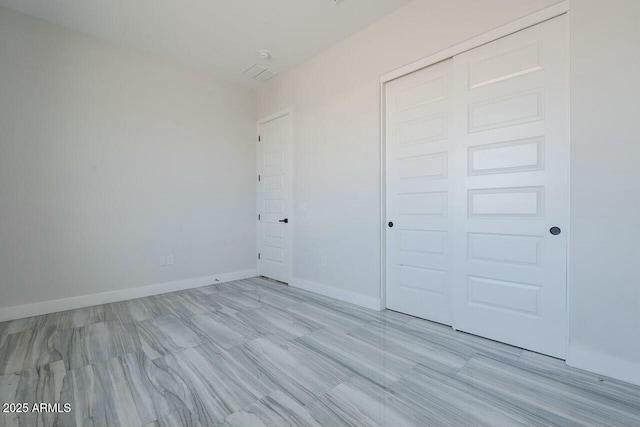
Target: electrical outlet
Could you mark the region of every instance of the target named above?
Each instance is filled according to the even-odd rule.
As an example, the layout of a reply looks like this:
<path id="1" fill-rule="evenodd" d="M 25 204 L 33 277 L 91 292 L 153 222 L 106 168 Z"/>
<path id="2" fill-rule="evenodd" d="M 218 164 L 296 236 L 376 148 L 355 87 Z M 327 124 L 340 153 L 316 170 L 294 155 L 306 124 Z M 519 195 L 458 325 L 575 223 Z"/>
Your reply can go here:
<path id="1" fill-rule="evenodd" d="M 166 257 L 167 261 L 167 265 L 174 265 L 174 257 L 173 255 L 169 255 Z"/>
<path id="2" fill-rule="evenodd" d="M 323 266 L 327 266 L 327 258 L 326 256 L 322 256 L 321 259 L 321 265 Z"/>
<path id="3" fill-rule="evenodd" d="M 167 260 L 166 256 L 160 256 L 159 261 L 159 265 L 162 266 L 166 266 L 167 264 Z"/>

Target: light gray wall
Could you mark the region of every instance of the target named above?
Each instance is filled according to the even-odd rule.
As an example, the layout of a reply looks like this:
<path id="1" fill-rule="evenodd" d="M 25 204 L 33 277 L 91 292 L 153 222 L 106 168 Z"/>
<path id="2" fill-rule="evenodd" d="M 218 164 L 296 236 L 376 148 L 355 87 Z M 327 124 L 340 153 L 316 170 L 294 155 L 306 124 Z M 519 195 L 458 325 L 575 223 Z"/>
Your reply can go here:
<path id="1" fill-rule="evenodd" d="M 97 40 L 0 7 L 0 308 L 250 269 L 255 269 L 255 94 L 251 91 L 223 84 L 203 74 Z M 159 256 L 174 254 L 174 267 L 159 267 Z"/>
<path id="2" fill-rule="evenodd" d="M 287 107 L 294 107 L 296 151 L 295 199 L 306 202 L 307 212 L 296 217 L 294 272 L 296 277 L 373 298 L 380 297 L 379 221 L 379 75 L 551 5 L 557 1 L 469 0 L 417 0 L 271 82 L 258 93 L 259 117 Z M 576 365 L 640 383 L 640 285 L 637 272 L 640 236 L 640 142 L 637 133 L 640 65 L 640 3 L 636 0 L 571 0 L 572 81 L 571 86 L 572 119 L 571 202 L 572 229 L 570 253 L 570 345 L 586 352 L 570 351 Z M 321 267 L 321 255 L 328 256 L 328 267 Z"/>
<path id="3" fill-rule="evenodd" d="M 571 129 L 572 133 L 571 172 L 571 223 L 572 229 L 570 255 L 570 310 L 572 347 L 606 356 L 611 355 L 627 362 L 640 363 L 640 280 L 638 270 L 640 259 L 640 140 L 639 132 L 640 112 L 638 105 L 640 98 L 640 3 L 636 0 L 572 0 L 571 7 L 571 93 Z M 640 383 L 640 365 L 636 366 L 635 381 Z"/>

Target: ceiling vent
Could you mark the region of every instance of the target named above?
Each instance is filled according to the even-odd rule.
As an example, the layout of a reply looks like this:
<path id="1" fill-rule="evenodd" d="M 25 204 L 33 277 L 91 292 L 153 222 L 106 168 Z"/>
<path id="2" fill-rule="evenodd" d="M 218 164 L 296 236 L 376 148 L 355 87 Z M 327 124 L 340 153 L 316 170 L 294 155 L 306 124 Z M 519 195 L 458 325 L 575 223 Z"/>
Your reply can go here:
<path id="1" fill-rule="evenodd" d="M 255 64 L 243 72 L 245 76 L 253 79 L 261 83 L 263 83 L 271 79 L 277 75 L 275 71 L 258 64 Z"/>

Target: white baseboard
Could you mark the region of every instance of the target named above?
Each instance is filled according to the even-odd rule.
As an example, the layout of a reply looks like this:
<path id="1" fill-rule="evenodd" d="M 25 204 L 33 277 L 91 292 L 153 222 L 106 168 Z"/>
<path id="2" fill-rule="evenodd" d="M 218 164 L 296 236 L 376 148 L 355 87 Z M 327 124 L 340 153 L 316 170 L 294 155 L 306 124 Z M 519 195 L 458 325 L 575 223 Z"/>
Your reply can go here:
<path id="1" fill-rule="evenodd" d="M 370 309 L 378 311 L 382 310 L 382 306 L 381 299 L 367 296 L 338 288 L 328 285 L 297 278 L 293 278 L 289 284 L 292 287 L 301 289 L 349 303 Z"/>
<path id="2" fill-rule="evenodd" d="M 592 372 L 636 385 L 640 385 L 640 363 L 636 363 L 626 360 L 574 346 L 569 346 L 567 353 L 566 363 L 570 366 L 580 369 Z"/>
<path id="3" fill-rule="evenodd" d="M 194 288 L 205 286 L 212 284 L 240 280 L 257 276 L 257 270 L 248 270 L 194 278 L 156 284 L 100 293 L 60 299 L 4 308 L 0 308 L 0 322 L 69 310 L 103 304 L 133 299 Z"/>

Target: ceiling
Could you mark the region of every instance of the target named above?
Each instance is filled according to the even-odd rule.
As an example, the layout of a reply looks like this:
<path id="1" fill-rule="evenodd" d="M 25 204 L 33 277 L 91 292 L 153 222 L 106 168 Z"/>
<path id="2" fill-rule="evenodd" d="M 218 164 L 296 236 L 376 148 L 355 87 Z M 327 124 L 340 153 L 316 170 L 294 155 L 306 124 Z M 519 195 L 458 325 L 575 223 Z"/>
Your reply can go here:
<path id="1" fill-rule="evenodd" d="M 210 73 L 219 78 L 256 86 L 254 81 L 241 74 L 256 62 L 283 73 L 412 0 L 345 0 L 336 7 L 333 0 L 75 0 L 0 0 L 0 5 L 127 47 L 158 55 Z M 266 61 L 259 58 L 258 53 L 262 48 L 271 51 L 272 59 Z"/>

